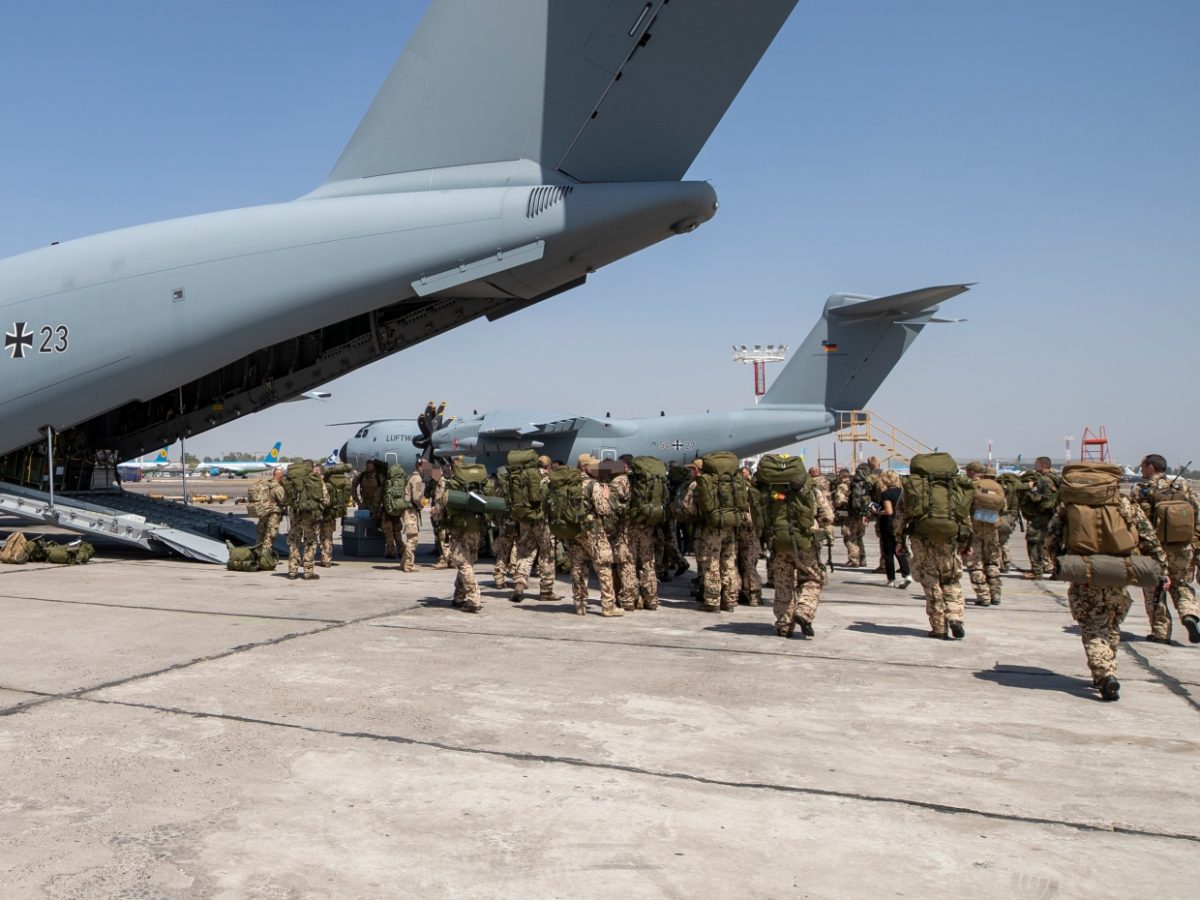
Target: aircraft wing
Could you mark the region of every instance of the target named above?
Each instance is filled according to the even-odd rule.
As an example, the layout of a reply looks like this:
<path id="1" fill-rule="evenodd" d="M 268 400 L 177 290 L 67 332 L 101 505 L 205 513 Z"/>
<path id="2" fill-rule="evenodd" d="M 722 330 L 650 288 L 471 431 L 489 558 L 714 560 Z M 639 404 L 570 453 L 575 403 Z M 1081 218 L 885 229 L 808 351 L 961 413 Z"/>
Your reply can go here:
<path id="1" fill-rule="evenodd" d="M 509 416 L 493 421 L 490 415 L 477 433 L 482 437 L 515 440 L 576 432 L 588 422 L 595 421 L 586 417 L 566 417 L 555 414 L 537 416 Z"/>

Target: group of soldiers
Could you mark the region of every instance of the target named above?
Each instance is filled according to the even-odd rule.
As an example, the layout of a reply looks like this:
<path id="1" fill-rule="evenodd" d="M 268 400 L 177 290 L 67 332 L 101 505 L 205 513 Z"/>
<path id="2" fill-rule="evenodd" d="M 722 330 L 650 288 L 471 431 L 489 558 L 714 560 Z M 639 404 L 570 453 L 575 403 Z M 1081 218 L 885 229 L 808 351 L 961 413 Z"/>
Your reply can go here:
<path id="1" fill-rule="evenodd" d="M 749 501 L 731 517 L 707 521 L 700 508 L 705 461 L 671 467 L 659 519 L 628 514 L 634 501 L 633 457 L 602 461 L 583 453 L 571 469 L 540 455 L 525 474 L 541 487 L 540 498 L 521 514 L 458 510 L 453 502 L 460 461 L 446 471 L 421 459 L 404 484 L 402 510 L 385 505 L 388 475 L 382 462 L 369 462 L 353 481 L 351 499 L 381 525 L 386 556 L 401 559 L 400 572 L 413 572 L 422 507 L 429 506 L 440 558 L 431 567 L 456 569 L 453 605 L 471 613 L 481 611 L 484 600 L 473 568 L 483 540 L 490 540 L 495 557 L 494 585 L 521 603 L 536 568 L 539 601 L 555 601 L 556 567 L 568 568 L 576 613 L 587 615 L 590 571 L 599 583 L 600 614 L 607 619 L 658 607 L 658 584 L 689 569 L 684 551 L 693 551 L 698 569 L 693 591 L 703 611 L 717 613 L 763 602 L 759 561 L 767 555 L 767 586 L 773 586 L 776 633 L 789 638 L 797 627 L 810 638 L 829 567 L 834 526 L 840 525 L 849 568 L 867 567 L 863 535 L 873 521 L 881 539 L 878 571 L 887 573 L 889 586 L 908 587 L 910 573 L 923 587 L 931 636 L 951 640 L 965 637 L 962 574 L 966 568 L 978 607 L 998 606 L 1002 599 L 1001 574 L 1011 569 L 1006 544 L 1019 523 L 1024 526 L 1030 564 L 1025 579 L 1053 578 L 1057 556 L 1064 551 L 1065 508 L 1058 498 L 1060 480 L 1045 457 L 1009 484 L 999 485 L 984 465 L 973 461 L 965 467 L 967 494 L 972 496 L 970 521 L 949 538 L 923 536 L 910 529 L 899 478 L 872 458 L 852 472 L 842 468 L 833 483 L 816 469 L 809 470 L 807 540 L 770 544 L 755 503 L 769 502 L 773 491 L 755 485 L 755 473 L 743 466 L 735 470 Z M 1150 522 L 1156 498 L 1172 491 L 1200 510 L 1187 482 L 1167 482 L 1165 459 L 1152 453 L 1142 461 L 1143 479 L 1117 509 L 1138 538 L 1137 553 L 1158 560 L 1166 574 L 1159 588 L 1144 591 L 1152 641 L 1171 642 L 1171 615 L 1164 598 L 1171 598 L 1192 642 L 1200 644 L 1200 609 L 1189 583 L 1200 564 L 1191 542 L 1163 545 Z M 1115 650 L 1130 601 L 1125 590 L 1072 583 L 1067 594 L 1072 614 L 1079 624 L 1094 682 L 1108 700 L 1117 698 Z M 275 471 L 270 491 L 273 508 L 259 515 L 259 541 L 270 545 L 284 511 L 290 513 L 288 576 L 315 578 L 314 565 L 331 566 L 333 529 L 344 512 L 326 491 L 323 513 L 289 509 L 282 470 Z M 501 470 L 497 478 L 483 473 L 456 492 L 505 496 L 505 478 L 517 477 Z M 577 527 L 565 532 L 553 526 L 555 504 L 568 495 L 580 506 Z M 900 562 L 901 579 L 895 578 L 893 562 Z"/>

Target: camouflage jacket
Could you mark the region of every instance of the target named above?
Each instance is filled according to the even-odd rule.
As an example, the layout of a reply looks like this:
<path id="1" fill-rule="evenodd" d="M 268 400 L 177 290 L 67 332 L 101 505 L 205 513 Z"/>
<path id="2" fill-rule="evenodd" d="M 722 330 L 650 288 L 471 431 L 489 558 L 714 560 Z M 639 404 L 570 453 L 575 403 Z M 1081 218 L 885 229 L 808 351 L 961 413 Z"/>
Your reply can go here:
<path id="1" fill-rule="evenodd" d="M 1166 554 L 1155 533 L 1149 520 L 1138 505 L 1122 495 L 1119 499 L 1119 509 L 1122 517 L 1139 538 L 1138 553 L 1155 559 L 1165 570 L 1168 564 Z M 1048 557 L 1052 568 L 1063 547 L 1063 536 L 1066 524 L 1066 505 L 1060 505 L 1048 524 L 1042 548 Z"/>
<path id="2" fill-rule="evenodd" d="M 1184 478 L 1172 479 L 1163 474 L 1157 474 L 1150 479 L 1141 481 L 1136 485 L 1131 495 L 1131 499 L 1138 504 L 1147 517 L 1152 516 L 1154 503 L 1161 497 L 1172 496 L 1187 501 L 1192 507 L 1197 516 L 1200 517 L 1200 506 L 1188 480 Z"/>

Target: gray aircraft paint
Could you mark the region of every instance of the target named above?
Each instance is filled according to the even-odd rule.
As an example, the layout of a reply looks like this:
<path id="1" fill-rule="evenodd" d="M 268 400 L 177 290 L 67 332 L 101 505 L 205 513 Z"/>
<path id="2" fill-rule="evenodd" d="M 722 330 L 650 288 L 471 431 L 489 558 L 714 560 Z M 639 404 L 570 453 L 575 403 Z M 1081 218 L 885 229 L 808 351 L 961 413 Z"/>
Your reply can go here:
<path id="1" fill-rule="evenodd" d="M 7 335 L 0 361 L 0 455 L 39 441 L 44 427 L 81 429 L 93 447 L 127 458 L 283 401 L 341 374 L 479 317 L 498 318 L 581 283 L 598 268 L 707 221 L 716 212 L 716 192 L 705 182 L 678 182 L 794 6 L 795 0 L 763 0 L 735 14 L 724 0 L 592 3 L 588 0 L 436 0 L 324 185 L 297 201 L 172 220 L 72 241 L 0 261 L 0 327 Z M 360 335 L 337 336 L 366 316 Z"/>
<path id="2" fill-rule="evenodd" d="M 492 470 L 503 463 L 508 450 L 533 447 L 554 459 L 571 462 L 584 451 L 600 458 L 615 458 L 626 453 L 682 462 L 716 450 L 730 450 L 742 458 L 826 434 L 838 428 L 839 412 L 862 408 L 926 324 L 951 321 L 936 317 L 939 303 L 967 291 L 970 285 L 947 285 L 878 298 L 836 293 L 826 301 L 821 317 L 757 406 L 733 412 L 628 419 L 598 418 L 541 411 L 502 410 L 462 417 L 431 435 L 434 449 L 439 457 L 468 456 L 481 460 Z M 365 424 L 345 443 L 341 457 L 361 469 L 368 458 L 384 458 L 411 466 L 419 454 L 411 439 L 418 433 L 415 420 L 381 420 Z"/>

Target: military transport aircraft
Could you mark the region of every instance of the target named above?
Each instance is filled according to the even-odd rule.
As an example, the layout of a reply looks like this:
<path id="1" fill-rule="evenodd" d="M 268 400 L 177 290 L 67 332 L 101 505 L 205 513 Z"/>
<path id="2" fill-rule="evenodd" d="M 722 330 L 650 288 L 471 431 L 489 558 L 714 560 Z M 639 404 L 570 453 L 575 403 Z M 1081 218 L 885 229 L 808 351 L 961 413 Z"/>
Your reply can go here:
<path id="1" fill-rule="evenodd" d="M 43 462 L 48 437 L 60 432 L 71 449 L 66 482 L 88 484 L 91 459 L 127 459 L 271 406 L 366 364 L 483 316 L 493 321 L 574 287 L 611 262 L 706 223 L 718 209 L 712 185 L 680 181 L 794 7 L 796 0 L 758 0 L 743 7 L 724 0 L 569 2 L 541 0 L 434 0 L 325 183 L 298 200 L 162 222 L 69 241 L 0 261 L 0 479 L 19 469 L 21 460 Z"/>
<path id="2" fill-rule="evenodd" d="M 925 324 L 957 321 L 937 317 L 938 304 L 970 289 L 967 284 L 932 287 L 880 298 L 837 293 L 827 299 L 820 318 L 757 406 L 733 412 L 634 419 L 592 418 L 575 414 L 503 410 L 445 421 L 443 408 L 429 409 L 417 419 L 391 419 L 357 424 L 362 425 L 338 454 L 361 470 L 369 458 L 411 465 L 418 456 L 435 457 L 471 456 L 495 469 L 510 449 L 535 448 L 558 460 L 571 461 L 584 451 L 604 460 L 628 453 L 682 462 L 715 450 L 731 450 L 742 458 L 832 432 L 838 427 L 839 412 L 862 409 Z"/>

